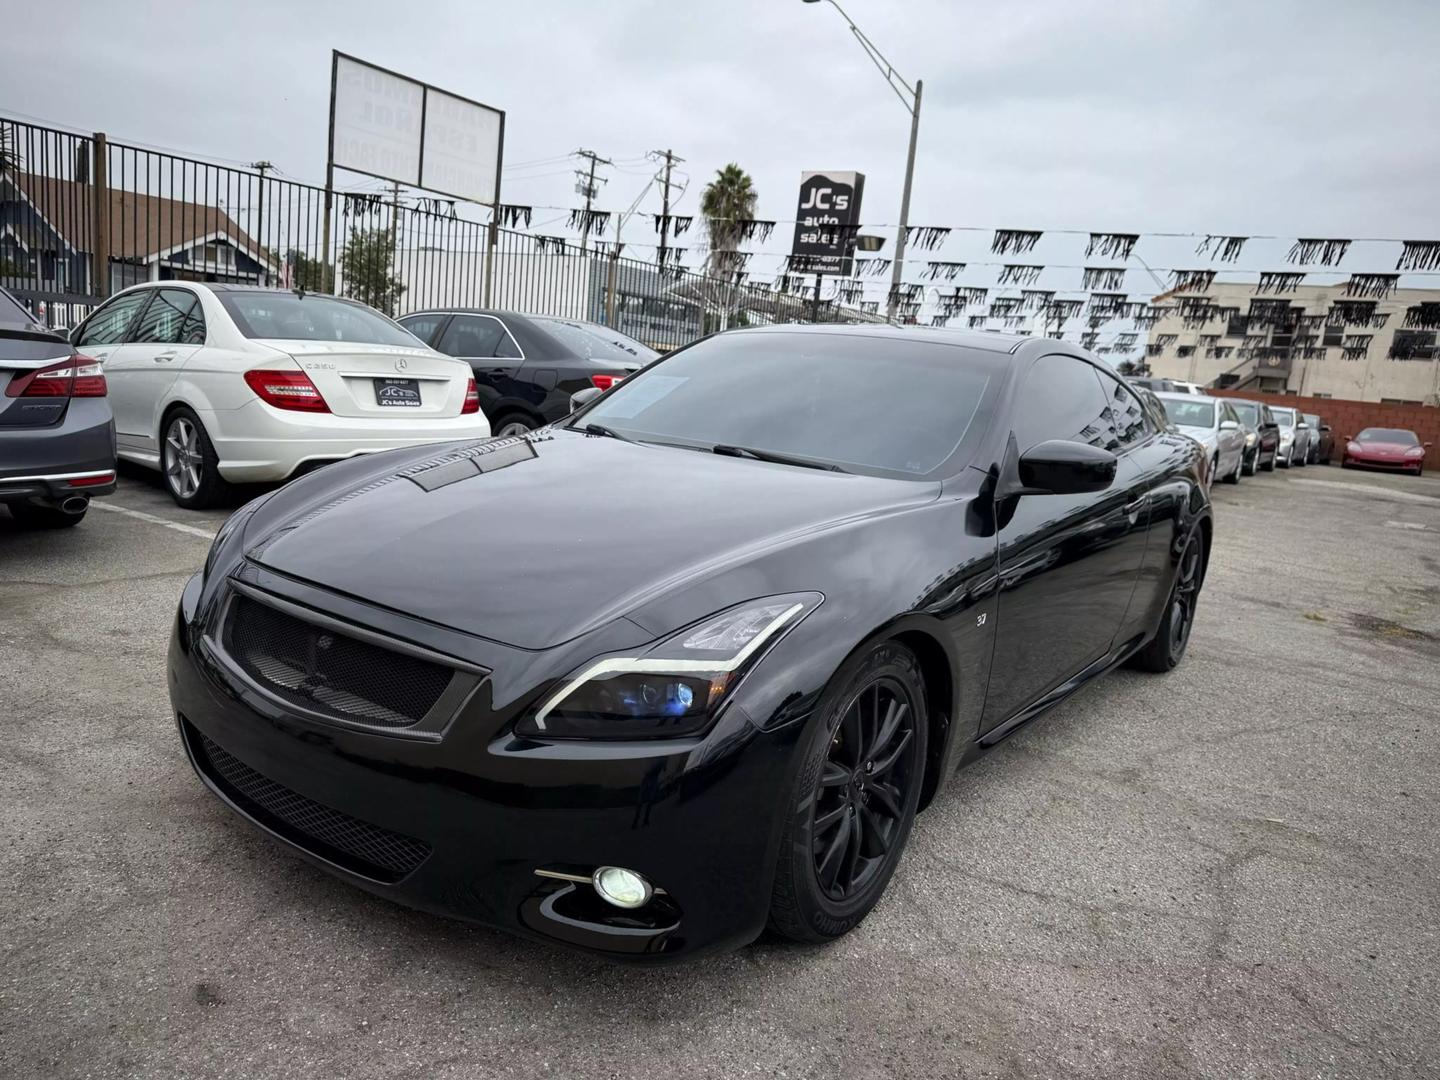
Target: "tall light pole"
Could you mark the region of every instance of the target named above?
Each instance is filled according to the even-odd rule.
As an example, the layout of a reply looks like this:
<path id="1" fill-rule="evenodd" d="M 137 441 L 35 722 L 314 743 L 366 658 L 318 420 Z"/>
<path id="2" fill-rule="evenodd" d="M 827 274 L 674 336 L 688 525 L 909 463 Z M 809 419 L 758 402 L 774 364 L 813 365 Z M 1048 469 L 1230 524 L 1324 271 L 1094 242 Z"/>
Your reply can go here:
<path id="1" fill-rule="evenodd" d="M 887 318 L 894 318 L 902 276 L 906 250 L 906 237 L 923 87 L 923 81 L 917 79 L 913 87 L 901 77 L 868 38 L 855 24 L 835 0 L 823 0 L 831 4 L 846 22 L 850 30 L 911 116 L 911 124 L 898 231 L 892 269 L 891 286 L 887 303 Z M 822 0 L 802 0 L 806 3 L 818 3 Z"/>

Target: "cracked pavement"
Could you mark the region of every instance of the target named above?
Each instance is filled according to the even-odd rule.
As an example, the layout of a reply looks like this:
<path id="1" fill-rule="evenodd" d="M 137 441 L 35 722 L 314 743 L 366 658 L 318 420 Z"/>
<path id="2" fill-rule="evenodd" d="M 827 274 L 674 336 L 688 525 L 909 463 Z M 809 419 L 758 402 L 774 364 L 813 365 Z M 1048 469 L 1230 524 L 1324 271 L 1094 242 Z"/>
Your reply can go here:
<path id="1" fill-rule="evenodd" d="M 679 969 L 631 970 L 395 907 L 322 874 L 260 835 L 203 791 L 182 756 L 165 696 L 164 653 L 176 597 L 226 512 L 185 513 L 135 475 L 74 531 L 21 534 L 0 510 L 0 798 L 0 1073 L 28 1077 L 583 1077 L 608 1075 L 926 1077 L 1433 1077 L 1440 1040 L 1440 482 L 1312 467 L 1216 487 L 1216 547 L 1188 658 L 1168 677 L 1115 672 L 1025 729 L 957 778 L 918 822 L 888 896 L 857 932 L 823 949 L 770 941 Z"/>

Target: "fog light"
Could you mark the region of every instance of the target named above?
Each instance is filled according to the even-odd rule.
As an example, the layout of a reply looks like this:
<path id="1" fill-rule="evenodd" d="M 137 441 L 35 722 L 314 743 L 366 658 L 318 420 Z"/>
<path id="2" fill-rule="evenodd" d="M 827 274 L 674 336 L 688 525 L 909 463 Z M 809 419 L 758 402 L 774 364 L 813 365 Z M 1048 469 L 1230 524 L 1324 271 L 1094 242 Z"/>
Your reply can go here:
<path id="1" fill-rule="evenodd" d="M 602 899 L 615 906 L 626 909 L 635 909 L 643 906 L 651 899 L 653 892 L 651 885 L 639 874 L 627 869 L 608 866 L 596 868 L 592 876 L 592 884 Z"/>

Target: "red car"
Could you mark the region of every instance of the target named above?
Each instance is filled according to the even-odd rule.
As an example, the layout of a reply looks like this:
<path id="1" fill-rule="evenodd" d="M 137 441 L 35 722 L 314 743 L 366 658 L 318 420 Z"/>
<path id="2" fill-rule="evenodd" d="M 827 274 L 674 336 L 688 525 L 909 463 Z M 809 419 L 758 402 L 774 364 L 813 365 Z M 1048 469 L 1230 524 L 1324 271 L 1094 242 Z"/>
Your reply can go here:
<path id="1" fill-rule="evenodd" d="M 1358 466 L 1404 470 L 1418 475 L 1422 473 L 1425 454 L 1430 443 L 1422 444 L 1414 432 L 1403 429 L 1367 428 L 1347 442 L 1342 459 L 1342 467 Z"/>

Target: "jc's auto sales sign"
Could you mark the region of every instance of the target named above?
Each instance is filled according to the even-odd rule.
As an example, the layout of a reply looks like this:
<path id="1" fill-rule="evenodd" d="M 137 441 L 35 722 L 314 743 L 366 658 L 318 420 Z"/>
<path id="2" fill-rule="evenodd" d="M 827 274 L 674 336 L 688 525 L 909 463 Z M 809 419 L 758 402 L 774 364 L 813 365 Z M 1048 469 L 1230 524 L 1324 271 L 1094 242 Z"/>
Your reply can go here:
<path id="1" fill-rule="evenodd" d="M 798 271 L 847 276 L 851 274 L 865 177 L 857 172 L 811 172 L 802 173 L 792 252 L 792 267 Z"/>

